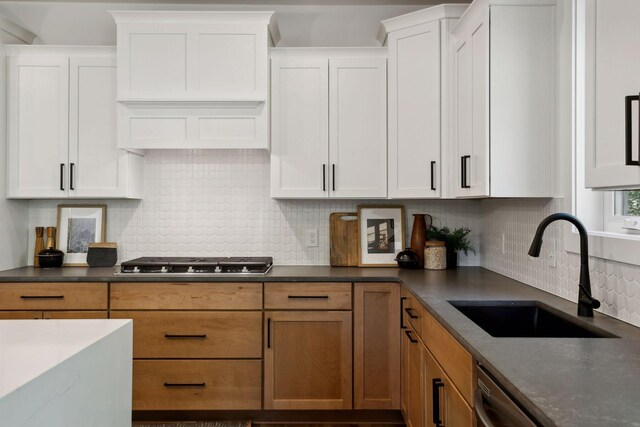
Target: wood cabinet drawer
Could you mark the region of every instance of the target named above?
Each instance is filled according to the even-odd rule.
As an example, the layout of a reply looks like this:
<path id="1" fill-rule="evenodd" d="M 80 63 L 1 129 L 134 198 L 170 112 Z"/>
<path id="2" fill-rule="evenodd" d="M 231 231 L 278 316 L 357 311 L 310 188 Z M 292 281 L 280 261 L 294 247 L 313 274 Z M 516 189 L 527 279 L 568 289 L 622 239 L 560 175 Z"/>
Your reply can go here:
<path id="1" fill-rule="evenodd" d="M 42 319 L 42 311 L 0 311 L 0 320 L 19 320 L 38 319 Z"/>
<path id="2" fill-rule="evenodd" d="M 462 346 L 432 315 L 425 311 L 425 344 L 469 405 L 472 406 L 474 385 L 474 367 L 472 357 Z"/>
<path id="3" fill-rule="evenodd" d="M 108 311 L 45 311 L 43 314 L 43 319 L 108 319 Z"/>
<path id="4" fill-rule="evenodd" d="M 133 365 L 133 410 L 257 410 L 261 408 L 261 361 L 257 360 L 134 360 Z"/>
<path id="5" fill-rule="evenodd" d="M 405 290 L 402 293 L 402 314 L 405 324 L 408 322 L 413 328 L 416 334 L 421 338 L 423 338 L 422 331 L 423 333 L 423 327 L 424 309 L 417 299 Z"/>
<path id="6" fill-rule="evenodd" d="M 0 310 L 106 310 L 108 297 L 107 283 L 31 283 L 6 283 L 0 284 Z"/>
<path id="7" fill-rule="evenodd" d="M 283 283 L 275 282 L 265 284 L 265 309 L 294 309 L 347 310 L 351 309 L 351 283 L 319 282 L 299 282 Z"/>
<path id="8" fill-rule="evenodd" d="M 133 319 L 134 337 L 134 358 L 262 358 L 262 313 L 249 311 L 219 312 L 173 311 L 169 312 L 147 311 L 113 311 L 110 318 Z"/>
<path id="9" fill-rule="evenodd" d="M 260 310 L 262 306 L 262 283 L 200 283 L 174 282 L 170 283 L 111 283 L 111 310 L 162 310 L 166 309 L 187 310 Z"/>

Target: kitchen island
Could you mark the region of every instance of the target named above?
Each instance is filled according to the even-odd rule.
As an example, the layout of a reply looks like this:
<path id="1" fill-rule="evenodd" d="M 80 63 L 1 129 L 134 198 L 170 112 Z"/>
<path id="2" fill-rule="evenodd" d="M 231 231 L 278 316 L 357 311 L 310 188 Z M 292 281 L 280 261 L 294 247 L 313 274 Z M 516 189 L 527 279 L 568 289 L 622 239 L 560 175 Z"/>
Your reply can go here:
<path id="1" fill-rule="evenodd" d="M 79 427 L 83 426 L 100 427 L 131 427 L 132 324 L 131 320 L 5 320 L 0 323 L 0 425 L 15 427 Z"/>
<path id="2" fill-rule="evenodd" d="M 636 404 L 640 391 L 640 329 L 597 312 L 594 318 L 577 320 L 600 328 L 620 338 L 598 339 L 582 338 L 498 338 L 490 335 L 450 304 L 450 300 L 510 300 L 539 301 L 576 319 L 576 304 L 482 268 L 468 267 L 443 271 L 401 270 L 393 268 L 334 268 L 326 266 L 274 266 L 265 276 L 257 277 L 163 277 L 138 275 L 114 276 L 118 268 L 67 268 L 59 270 L 42 270 L 28 267 L 0 272 L 0 291 L 3 284 L 38 283 L 56 283 L 61 286 L 65 284 L 82 283 L 99 287 L 105 284 L 130 284 L 126 288 L 138 293 L 137 283 L 174 283 L 185 282 L 215 285 L 226 282 L 242 283 L 261 282 L 267 287 L 274 282 L 293 282 L 302 287 L 314 282 L 384 283 L 397 282 L 419 301 L 427 312 L 443 326 L 499 384 L 544 426 L 560 426 L 640 425 L 640 406 Z"/>

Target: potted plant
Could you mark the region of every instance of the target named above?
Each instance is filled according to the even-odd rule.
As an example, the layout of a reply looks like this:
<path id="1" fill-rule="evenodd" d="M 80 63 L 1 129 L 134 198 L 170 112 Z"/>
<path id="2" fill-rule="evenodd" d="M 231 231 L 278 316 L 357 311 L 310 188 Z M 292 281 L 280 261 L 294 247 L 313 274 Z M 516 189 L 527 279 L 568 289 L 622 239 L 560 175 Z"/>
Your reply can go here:
<path id="1" fill-rule="evenodd" d="M 469 251 L 476 254 L 476 250 L 467 237 L 471 231 L 470 229 L 465 227 L 455 229 L 452 231 L 447 227 L 437 228 L 439 227 L 432 226 L 428 231 L 428 239 L 431 240 L 444 241 L 447 249 L 447 268 L 457 268 L 458 260 L 458 252 L 463 251 L 467 256 Z"/>

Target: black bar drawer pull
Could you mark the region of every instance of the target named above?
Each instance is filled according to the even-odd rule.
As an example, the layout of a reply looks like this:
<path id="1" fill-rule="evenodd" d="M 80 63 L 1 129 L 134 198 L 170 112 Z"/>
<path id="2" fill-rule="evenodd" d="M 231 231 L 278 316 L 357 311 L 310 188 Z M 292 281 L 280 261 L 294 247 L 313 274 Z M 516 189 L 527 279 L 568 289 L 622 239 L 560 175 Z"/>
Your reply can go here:
<path id="1" fill-rule="evenodd" d="M 335 164 L 332 164 L 332 191 L 335 192 L 336 190 L 336 185 L 335 187 L 336 179 Z"/>
<path id="2" fill-rule="evenodd" d="M 433 420 L 432 418 L 433 423 L 436 427 L 440 427 L 443 425 L 440 416 L 440 398 L 439 389 L 445 385 L 440 378 L 433 378 L 432 381 L 432 393 L 433 399 L 432 403 L 433 411 Z"/>
<path id="3" fill-rule="evenodd" d="M 403 314 L 404 306 L 404 301 L 408 298 L 406 297 L 401 297 L 400 300 L 400 325 L 401 329 L 406 329 L 406 327 L 404 324 L 404 318 Z"/>
<path id="4" fill-rule="evenodd" d="M 194 387 L 201 388 L 206 386 L 206 383 L 202 382 L 204 383 L 164 383 L 164 387 L 171 388 L 171 387 L 176 388 L 190 388 Z"/>
<path id="5" fill-rule="evenodd" d="M 405 311 L 411 319 L 416 319 L 420 316 L 415 315 L 412 308 L 405 308 Z"/>
<path id="6" fill-rule="evenodd" d="M 64 295 L 23 295 L 19 297 L 22 299 L 64 299 Z"/>
<path id="7" fill-rule="evenodd" d="M 323 192 L 326 191 L 326 164 L 323 164 L 322 167 L 322 190 Z"/>
<path id="8" fill-rule="evenodd" d="M 329 295 L 288 295 L 288 299 L 329 299 Z"/>
<path id="9" fill-rule="evenodd" d="M 165 334 L 165 338 L 171 339 L 175 338 L 182 339 L 180 338 L 195 339 L 203 339 L 207 337 L 207 335 L 205 334 Z"/>
<path id="10" fill-rule="evenodd" d="M 633 96 L 626 96 L 625 99 L 625 165 L 630 166 L 640 166 L 640 159 L 636 160 L 633 160 L 632 155 L 632 101 L 640 101 L 640 95 L 635 95 Z M 640 128 L 638 131 L 639 157 L 640 155 Z M 640 114 L 640 104 L 639 106 L 639 116 Z M 639 127 L 640 125 L 640 117 L 639 119 Z"/>
<path id="11" fill-rule="evenodd" d="M 267 321 L 267 348 L 271 348 L 271 318 L 268 318 Z"/>
<path id="12" fill-rule="evenodd" d="M 413 338 L 411 334 L 411 331 L 407 330 L 404 331 L 406 335 L 411 343 L 417 343 L 418 341 L 418 340 Z"/>
<path id="13" fill-rule="evenodd" d="M 466 189 L 471 188 L 469 184 L 467 179 L 468 177 L 468 164 L 467 160 L 468 160 L 472 157 L 469 155 L 464 155 L 466 156 L 461 156 L 461 188 L 465 188 Z"/>
<path id="14" fill-rule="evenodd" d="M 430 185 L 431 190 L 435 191 L 436 190 L 435 183 L 435 169 L 436 163 L 435 161 L 431 161 L 430 164 L 430 171 L 431 187 Z"/>
<path id="15" fill-rule="evenodd" d="M 63 191 L 65 190 L 64 183 L 64 174 L 65 165 L 66 164 L 62 163 L 60 165 L 60 190 Z"/>
<path id="16" fill-rule="evenodd" d="M 75 163 L 70 163 L 70 190 L 75 190 L 74 185 L 74 177 Z"/>

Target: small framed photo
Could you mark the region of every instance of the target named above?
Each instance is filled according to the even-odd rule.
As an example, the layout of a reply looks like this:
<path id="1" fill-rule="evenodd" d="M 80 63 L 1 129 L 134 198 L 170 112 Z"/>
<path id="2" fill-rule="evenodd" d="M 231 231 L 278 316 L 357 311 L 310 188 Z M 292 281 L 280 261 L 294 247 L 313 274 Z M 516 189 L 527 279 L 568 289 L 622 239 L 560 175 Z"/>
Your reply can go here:
<path id="1" fill-rule="evenodd" d="M 106 205 L 82 205 L 60 204 L 58 208 L 57 237 L 57 248 L 65 254 L 64 261 L 64 265 L 69 266 L 83 266 L 88 265 L 86 261 L 89 244 L 94 243 L 104 242 L 106 237 Z"/>
<path id="2" fill-rule="evenodd" d="M 403 250 L 405 244 L 404 237 L 404 206 L 358 206 L 359 265 L 375 267 L 397 267 L 395 260 L 397 254 Z"/>

